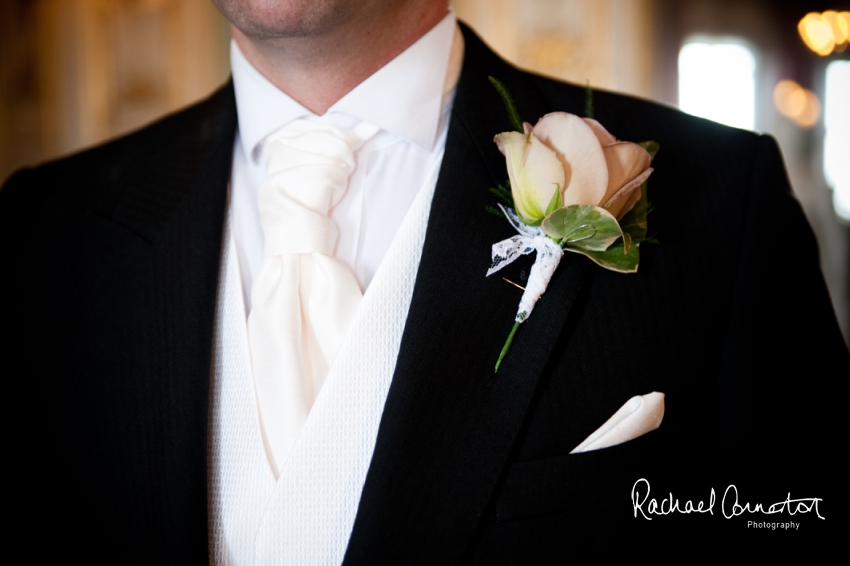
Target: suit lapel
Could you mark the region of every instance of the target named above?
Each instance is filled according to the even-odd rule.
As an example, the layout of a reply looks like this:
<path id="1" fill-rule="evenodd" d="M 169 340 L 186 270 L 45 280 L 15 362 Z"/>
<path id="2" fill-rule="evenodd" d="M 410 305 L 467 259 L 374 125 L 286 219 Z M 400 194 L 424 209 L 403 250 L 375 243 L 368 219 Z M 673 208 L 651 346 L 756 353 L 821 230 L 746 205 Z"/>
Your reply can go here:
<path id="1" fill-rule="evenodd" d="M 128 511 L 125 518 L 146 557 L 166 557 L 180 563 L 207 561 L 207 420 L 211 355 L 223 227 L 236 118 L 232 85 L 227 85 L 208 101 L 137 134 L 125 151 L 139 157 L 131 161 L 138 164 L 116 181 L 108 198 L 95 206 L 95 214 L 134 233 L 113 231 L 112 248 L 130 259 L 112 265 L 112 277 L 121 282 L 110 287 L 109 309 L 122 312 L 123 328 L 115 330 L 108 316 L 98 329 L 106 348 L 120 356 L 123 379 L 85 394 L 93 400 L 104 389 L 113 397 L 98 405 L 110 427 L 100 426 L 88 436 L 107 428 L 132 431 L 133 436 L 110 437 L 104 461 L 96 464 L 106 470 L 115 500 L 109 504 Z"/>
<path id="2" fill-rule="evenodd" d="M 236 110 L 233 86 L 231 81 L 203 103 L 182 114 L 179 122 L 163 121 L 142 134 L 151 139 L 135 140 L 132 150 L 141 154 L 137 159 L 139 166 L 121 180 L 122 190 L 115 191 L 115 198 L 106 200 L 97 207 L 101 214 L 123 225 L 142 238 L 152 243 L 159 243 L 172 234 L 172 228 L 179 228 L 168 222 L 181 209 L 180 204 L 189 199 L 200 198 L 208 203 L 188 219 L 192 224 L 182 226 L 190 232 L 209 222 L 215 222 L 222 230 L 232 156 L 233 141 L 236 129 Z"/>
<path id="3" fill-rule="evenodd" d="M 492 244 L 513 234 L 506 220 L 486 214 L 484 207 L 495 202 L 487 189 L 506 180 L 505 162 L 492 140 L 495 134 L 510 128 L 503 106 L 486 77 L 497 76 L 514 95 L 521 116 L 532 121 L 552 110 L 530 79 L 495 56 L 464 26 L 466 52 L 446 145 L 446 152 L 431 209 L 425 243 L 396 368 L 384 410 L 374 452 L 344 563 L 454 563 L 460 558 L 498 482 L 542 372 L 560 334 L 590 263 L 566 257 L 530 320 L 523 325 L 498 375 L 492 371 L 499 351 L 510 330 L 521 293 L 496 275 L 486 278 Z M 518 260 L 511 279 L 523 277 L 516 272 L 530 269 L 531 257 Z M 556 108 L 576 112 L 577 108 Z"/>

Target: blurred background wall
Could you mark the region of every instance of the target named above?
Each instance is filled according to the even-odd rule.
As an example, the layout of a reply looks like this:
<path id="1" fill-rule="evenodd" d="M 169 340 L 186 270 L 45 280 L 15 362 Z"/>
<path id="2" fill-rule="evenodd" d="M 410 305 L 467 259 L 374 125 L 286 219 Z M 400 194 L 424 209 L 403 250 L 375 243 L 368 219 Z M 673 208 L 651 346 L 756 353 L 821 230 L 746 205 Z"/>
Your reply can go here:
<path id="1" fill-rule="evenodd" d="M 127 132 L 201 98 L 229 78 L 229 28 L 209 0 L 0 0 L 0 175 L 4 180 L 15 168 L 65 154 Z"/>
<path id="2" fill-rule="evenodd" d="M 792 184 L 819 241 L 823 269 L 845 338 L 850 343 L 850 204 L 840 189 L 848 192 L 847 168 L 850 163 L 850 74 L 850 50 L 834 11 L 848 10 L 847 3 L 791 0 L 452 0 L 455 13 L 474 28 L 500 55 L 522 67 L 561 79 L 651 99 L 736 126 L 773 135 L 780 143 Z M 113 138 L 200 99 L 225 82 L 229 75 L 229 27 L 208 0 L 0 0 L 0 181 L 21 166 L 35 164 Z M 800 22 L 809 13 L 816 13 L 816 20 Z"/>

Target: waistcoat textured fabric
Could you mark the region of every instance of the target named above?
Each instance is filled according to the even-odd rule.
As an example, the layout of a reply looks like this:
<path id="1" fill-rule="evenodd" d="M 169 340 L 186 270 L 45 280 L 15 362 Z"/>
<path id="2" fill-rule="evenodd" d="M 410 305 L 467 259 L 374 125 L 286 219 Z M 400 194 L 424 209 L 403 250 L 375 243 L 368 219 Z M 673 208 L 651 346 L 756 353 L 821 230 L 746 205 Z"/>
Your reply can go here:
<path id="1" fill-rule="evenodd" d="M 230 235 L 223 260 L 217 317 L 210 430 L 210 532 L 211 558 L 215 564 L 340 564 L 345 552 L 374 447 L 381 416 L 392 377 L 414 285 L 440 163 L 439 159 L 416 197 L 360 305 L 347 334 L 301 432 L 275 482 L 264 456 L 248 355 L 239 271 Z"/>
<path id="2" fill-rule="evenodd" d="M 223 248 L 216 313 L 209 423 L 208 472 L 208 501 L 210 556 L 212 564 L 227 565 L 250 564 L 253 548 L 252 543 L 263 510 L 276 483 L 264 449 L 252 376 L 240 276 L 234 239 L 228 221 Z"/>

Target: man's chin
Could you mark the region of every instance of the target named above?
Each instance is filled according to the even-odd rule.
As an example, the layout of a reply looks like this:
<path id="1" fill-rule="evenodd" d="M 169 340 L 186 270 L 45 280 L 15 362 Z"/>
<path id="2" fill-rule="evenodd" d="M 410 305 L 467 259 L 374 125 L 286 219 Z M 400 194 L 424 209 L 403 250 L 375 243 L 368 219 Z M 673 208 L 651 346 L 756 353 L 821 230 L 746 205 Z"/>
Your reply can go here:
<path id="1" fill-rule="evenodd" d="M 247 36 L 260 39 L 280 37 L 302 37 L 326 33 L 352 19 L 358 12 L 362 13 L 362 3 L 355 0 L 211 0 L 217 9 L 237 28 Z"/>

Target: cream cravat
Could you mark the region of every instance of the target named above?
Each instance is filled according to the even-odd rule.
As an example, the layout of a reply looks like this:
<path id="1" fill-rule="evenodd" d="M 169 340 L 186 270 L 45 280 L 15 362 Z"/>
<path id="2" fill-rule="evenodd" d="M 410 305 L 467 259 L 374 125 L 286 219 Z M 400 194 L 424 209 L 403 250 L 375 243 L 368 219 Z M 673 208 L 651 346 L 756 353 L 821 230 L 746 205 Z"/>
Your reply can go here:
<path id="1" fill-rule="evenodd" d="M 299 434 L 361 300 L 362 293 L 350 267 L 333 257 L 339 229 L 329 217 L 330 210 L 344 195 L 349 177 L 355 166 L 355 153 L 379 128 L 363 123 L 352 132 L 305 120 L 295 120 L 274 133 L 266 141 L 262 152 L 268 173 L 258 192 L 260 220 L 265 239 L 263 261 L 252 286 L 252 309 L 248 318 L 248 332 L 253 372 L 266 451 L 274 474 L 278 476 Z"/>

